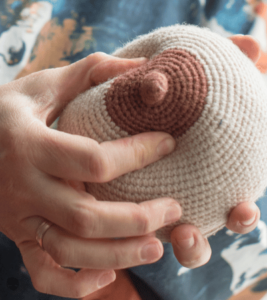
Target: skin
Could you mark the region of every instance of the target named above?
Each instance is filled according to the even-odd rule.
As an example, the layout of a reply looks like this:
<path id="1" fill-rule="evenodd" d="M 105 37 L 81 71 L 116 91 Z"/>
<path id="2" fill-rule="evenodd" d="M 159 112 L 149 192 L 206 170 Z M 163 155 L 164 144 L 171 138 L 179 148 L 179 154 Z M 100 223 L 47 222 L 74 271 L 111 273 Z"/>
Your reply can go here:
<path id="1" fill-rule="evenodd" d="M 173 241 L 173 247 L 174 253 L 178 261 L 183 265 L 189 268 L 196 268 L 208 262 L 210 255 L 210 248 L 207 240 L 201 236 L 198 230 L 194 226 L 188 225 L 180 225 L 173 230 L 172 235 L 173 239 L 177 238 L 181 240 L 185 239 L 193 235 L 196 240 L 196 244 L 190 248 L 175 246 Z M 131 280 L 126 270 L 115 270 L 116 274 L 116 280 L 107 286 L 87 296 L 80 299 L 81 300 L 142 300 Z M 259 210 L 254 203 L 241 203 L 230 213 L 227 225 L 228 228 L 237 233 L 243 234 L 252 231 L 256 226 L 260 216 Z M 250 220 L 249 219 L 253 218 L 252 225 L 243 225 L 239 222 Z"/>
<path id="2" fill-rule="evenodd" d="M 176 227 L 172 233 L 173 243 L 172 241 L 174 253 L 178 261 L 183 265 L 189 268 L 196 268 L 208 262 L 210 257 L 210 248 L 207 240 L 201 236 L 196 227 L 185 224 Z M 116 280 L 107 286 L 87 296 L 80 299 L 81 300 L 142 300 L 131 280 L 126 270 L 115 270 L 116 274 Z M 230 212 L 228 221 L 227 228 L 237 233 L 244 234 L 254 230 L 260 217 L 260 211 L 254 203 L 241 203 Z M 197 243 L 190 248 L 175 245 L 175 239 L 177 238 L 181 241 L 193 235 Z M 252 219 L 251 225 L 243 225 L 240 223 Z"/>
<path id="3" fill-rule="evenodd" d="M 142 300 L 131 280 L 126 270 L 116 270 L 116 280 L 112 283 L 105 287 L 87 296 L 80 299 L 81 300 Z"/>
<path id="4" fill-rule="evenodd" d="M 69 298 L 81 298 L 106 289 L 98 287 L 99 278 L 107 271 L 111 275 L 109 283 L 114 282 L 116 273 L 122 278 L 120 270 L 139 265 L 153 263 L 163 256 L 163 245 L 155 236 L 155 231 L 165 225 L 164 216 L 169 208 L 174 214 L 170 223 L 178 220 L 182 213 L 180 206 L 173 199 L 167 198 L 150 200 L 140 204 L 126 203 L 99 202 L 92 196 L 84 191 L 81 182 L 106 182 L 126 173 L 142 168 L 158 160 L 174 149 L 163 142 L 162 153 L 158 153 L 158 145 L 169 137 L 173 140 L 168 134 L 161 132 L 144 133 L 128 138 L 99 144 L 94 140 L 57 131 L 49 128 L 65 106 L 78 94 L 131 68 L 143 64 L 145 60 L 130 60 L 114 58 L 102 53 L 95 53 L 76 63 L 66 67 L 41 71 L 22 78 L 0 87 L 0 176 L 1 180 L 0 193 L 0 231 L 15 242 L 21 253 L 25 265 L 30 275 L 34 288 L 41 292 Z M 182 225 L 175 228 L 172 233 L 172 243 L 175 255 L 182 265 L 193 268 L 206 264 L 210 257 L 211 250 L 208 242 L 193 225 Z M 231 212 L 227 226 L 235 232 L 244 233 L 254 230 L 260 214 L 256 205 L 252 203 L 245 203 L 238 206 Z M 49 220 L 54 224 L 45 234 L 43 240 L 44 252 L 39 246 L 35 239 L 37 229 L 44 220 Z M 146 259 L 141 260 L 141 248 L 149 243 L 156 245 Z M 182 248 L 176 240 L 182 241 L 193 235 L 195 242 L 191 248 Z M 243 226 L 241 222 L 249 219 L 256 214 L 256 220 L 249 226 Z M 82 268 L 78 273 L 65 267 Z M 114 240 L 117 236 L 125 239 Z"/>

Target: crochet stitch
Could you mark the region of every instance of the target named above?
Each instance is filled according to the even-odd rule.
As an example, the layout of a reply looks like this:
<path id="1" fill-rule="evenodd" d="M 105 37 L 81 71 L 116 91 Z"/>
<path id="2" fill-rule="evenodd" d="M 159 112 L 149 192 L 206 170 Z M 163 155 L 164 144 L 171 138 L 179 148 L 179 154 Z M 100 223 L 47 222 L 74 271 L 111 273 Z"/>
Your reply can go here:
<path id="1" fill-rule="evenodd" d="M 162 131 L 170 133 L 178 142 L 174 152 L 146 168 L 129 173 L 107 183 L 86 183 L 86 190 L 98 200 L 141 202 L 147 200 L 168 196 L 177 200 L 182 206 L 183 214 L 180 221 L 162 228 L 155 233 L 162 242 L 170 242 L 170 233 L 175 226 L 182 223 L 189 223 L 198 227 L 203 235 L 207 237 L 215 233 L 225 225 L 229 211 L 239 203 L 246 201 L 255 201 L 262 195 L 267 184 L 267 90 L 261 75 L 254 64 L 257 58 L 257 44 L 248 38 L 241 37 L 226 39 L 208 30 L 189 25 L 176 25 L 159 29 L 140 37 L 117 50 L 113 55 L 122 58 L 148 57 L 148 63 L 110 80 L 81 94 L 68 105 L 61 116 L 58 125 L 59 130 L 92 138 L 100 142 L 113 140 L 148 131 Z"/>

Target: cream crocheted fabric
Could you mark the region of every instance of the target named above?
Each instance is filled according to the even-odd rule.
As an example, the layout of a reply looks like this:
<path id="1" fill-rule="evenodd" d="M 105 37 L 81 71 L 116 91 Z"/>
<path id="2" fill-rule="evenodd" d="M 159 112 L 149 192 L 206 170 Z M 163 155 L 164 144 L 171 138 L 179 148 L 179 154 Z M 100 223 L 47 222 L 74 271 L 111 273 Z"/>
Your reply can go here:
<path id="1" fill-rule="evenodd" d="M 58 129 L 70 133 L 89 137 L 100 142 L 113 140 L 148 131 L 164 131 L 173 135 L 178 142 L 174 152 L 161 160 L 141 170 L 135 171 L 105 184 L 86 183 L 87 191 L 99 200 L 139 202 L 166 196 L 173 197 L 182 205 L 183 215 L 180 221 L 157 231 L 157 237 L 164 242 L 170 242 L 170 232 L 179 223 L 190 223 L 198 227 L 204 236 L 209 236 L 215 233 L 225 225 L 229 211 L 239 203 L 245 201 L 255 201 L 262 195 L 267 184 L 267 91 L 260 73 L 250 59 L 230 40 L 222 37 L 206 29 L 185 25 L 176 25 L 170 27 L 162 28 L 134 40 L 115 52 L 114 56 L 125 58 L 146 57 L 150 59 L 147 65 L 140 67 L 91 89 L 80 95 L 66 107 L 59 121 Z"/>

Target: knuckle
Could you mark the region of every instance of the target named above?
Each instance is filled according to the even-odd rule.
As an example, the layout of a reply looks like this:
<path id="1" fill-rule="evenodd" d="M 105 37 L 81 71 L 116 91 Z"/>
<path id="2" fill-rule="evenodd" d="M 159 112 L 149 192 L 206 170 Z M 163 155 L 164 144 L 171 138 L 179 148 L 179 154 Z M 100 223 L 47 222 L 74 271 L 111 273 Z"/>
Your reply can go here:
<path id="1" fill-rule="evenodd" d="M 102 52 L 98 51 L 99 52 L 96 52 L 90 55 L 88 58 L 90 57 L 90 59 L 95 59 L 97 61 L 101 61 L 105 56 L 106 55 Z"/>
<path id="2" fill-rule="evenodd" d="M 27 125 L 25 129 L 25 133 L 28 141 L 26 149 L 27 156 L 33 165 L 37 165 L 38 162 L 40 158 L 40 148 L 41 148 L 43 152 L 50 154 L 52 154 L 53 153 L 49 152 L 50 146 L 53 142 L 51 138 L 50 139 L 46 131 L 47 130 L 42 130 L 40 125 L 39 125 L 37 121 L 34 121 L 30 123 L 32 124 Z"/>
<path id="3" fill-rule="evenodd" d="M 133 224 L 136 224 L 137 228 L 137 234 L 144 235 L 149 233 L 150 231 L 150 220 L 148 211 L 142 206 L 138 205 L 135 205 L 136 209 L 133 209 L 132 212 Z"/>
<path id="4" fill-rule="evenodd" d="M 67 258 L 66 251 L 67 247 L 64 247 L 64 246 L 60 240 L 57 240 L 57 243 L 51 243 L 49 247 L 46 246 L 46 249 L 47 251 L 54 260 L 55 262 L 61 266 L 66 266 L 67 264 Z"/>
<path id="5" fill-rule="evenodd" d="M 134 151 L 134 156 L 136 164 L 136 170 L 143 168 L 146 164 L 147 158 L 147 153 L 146 148 L 143 143 L 135 139 L 136 140 L 133 140 L 132 144 Z"/>
<path id="6" fill-rule="evenodd" d="M 23 139 L 27 138 L 26 133 L 16 129 L 16 126 L 20 126 L 18 124 L 14 125 L 13 123 L 7 130 L 5 126 L 1 132 L 0 139 L 0 146 L 1 156 L 10 161 L 20 161 L 25 155 L 26 143 L 22 141 L 24 140 Z M 17 122 L 19 121 L 14 121 Z"/>
<path id="7" fill-rule="evenodd" d="M 108 156 L 99 152 L 95 152 L 92 156 L 92 157 L 88 163 L 88 168 L 91 175 L 96 182 L 103 182 L 107 181 L 110 176 L 109 164 Z"/>
<path id="8" fill-rule="evenodd" d="M 65 151 L 64 147 L 60 147 L 60 145 L 57 140 L 56 136 L 52 133 L 48 132 L 48 130 L 43 130 L 39 127 L 41 126 L 37 126 L 33 129 L 29 139 L 27 140 L 30 140 L 29 146 L 27 150 L 28 152 L 28 156 L 31 162 L 36 166 L 38 166 L 40 161 L 40 154 L 50 158 L 51 163 L 55 161 L 60 162 L 67 156 L 66 149 Z"/>
<path id="9" fill-rule="evenodd" d="M 70 221 L 70 227 L 75 234 L 81 237 L 88 238 L 93 237 L 96 235 L 97 229 L 97 222 L 95 214 L 94 214 L 85 206 L 80 206 L 75 209 L 72 213 Z"/>
<path id="10" fill-rule="evenodd" d="M 111 261 L 112 266 L 111 267 L 115 269 L 115 268 L 119 268 L 128 267 L 126 266 L 125 265 L 125 254 L 121 247 L 114 247 L 113 251 L 112 252 L 112 257 L 111 255 L 112 263 Z"/>

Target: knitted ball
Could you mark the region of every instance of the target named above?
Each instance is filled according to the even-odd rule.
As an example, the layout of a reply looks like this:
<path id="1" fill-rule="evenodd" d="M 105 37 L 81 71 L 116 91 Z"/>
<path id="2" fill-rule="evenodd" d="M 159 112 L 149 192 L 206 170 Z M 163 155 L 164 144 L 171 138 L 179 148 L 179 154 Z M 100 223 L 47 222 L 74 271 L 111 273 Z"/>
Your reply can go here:
<path id="1" fill-rule="evenodd" d="M 86 183 L 86 190 L 98 200 L 138 202 L 168 196 L 178 200 L 184 212 L 180 220 L 157 231 L 156 236 L 163 242 L 170 242 L 170 235 L 173 228 L 182 223 L 188 223 L 197 226 L 205 237 L 214 234 L 226 224 L 229 211 L 238 204 L 245 201 L 256 201 L 263 193 L 267 183 L 267 91 L 262 76 L 251 59 L 230 40 L 211 32 L 210 30 L 187 25 L 176 25 L 170 27 L 162 28 L 136 39 L 115 52 L 114 56 L 124 58 L 148 57 L 147 64 L 129 71 L 81 94 L 68 105 L 61 116 L 58 125 L 59 130 L 92 138 L 99 142 L 110 141 L 148 131 L 163 131 L 172 135 L 178 143 L 173 153 L 142 169 L 129 173 L 107 183 Z"/>

